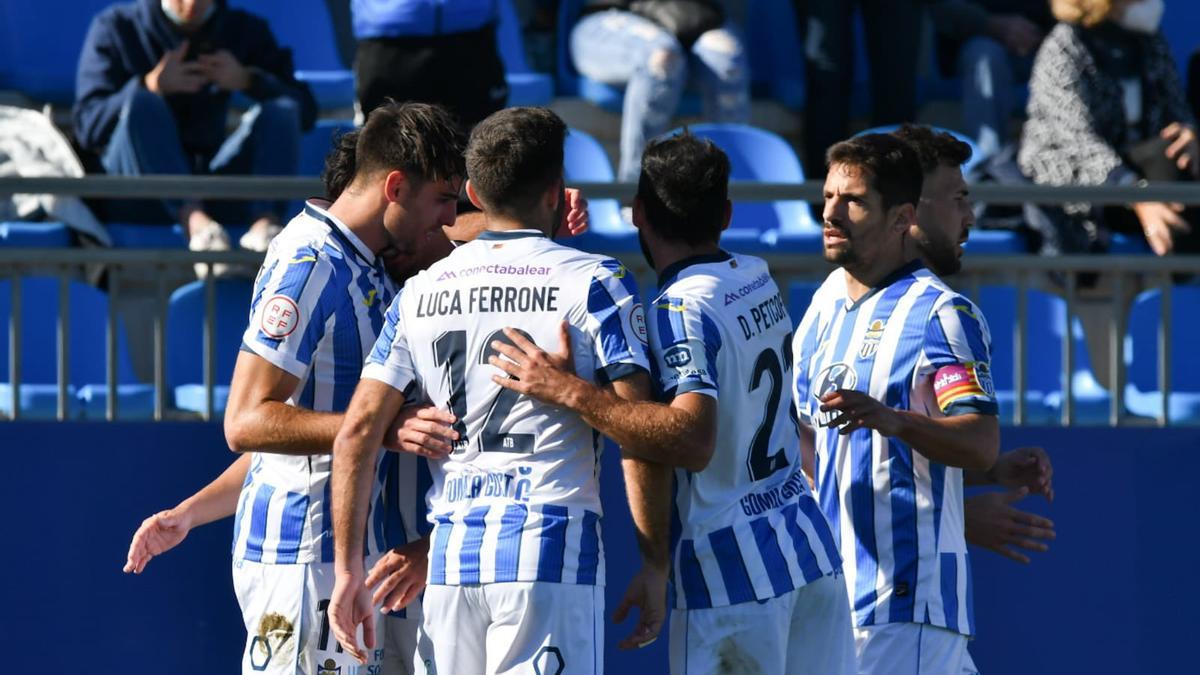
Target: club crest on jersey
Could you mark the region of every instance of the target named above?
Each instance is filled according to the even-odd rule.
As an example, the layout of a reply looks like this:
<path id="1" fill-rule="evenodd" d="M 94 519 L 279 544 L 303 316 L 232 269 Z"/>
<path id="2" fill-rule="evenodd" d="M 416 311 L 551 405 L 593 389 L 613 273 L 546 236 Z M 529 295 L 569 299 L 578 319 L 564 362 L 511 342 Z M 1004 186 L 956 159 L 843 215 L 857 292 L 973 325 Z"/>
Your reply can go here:
<path id="1" fill-rule="evenodd" d="M 629 318 L 630 327 L 633 334 L 644 344 L 648 344 L 648 336 L 644 309 L 642 303 L 637 303 L 632 307 Z"/>
<path id="2" fill-rule="evenodd" d="M 317 675 L 341 675 L 341 667 L 332 659 L 327 659 L 318 667 Z"/>
<path id="3" fill-rule="evenodd" d="M 275 295 L 269 299 L 264 307 L 259 327 L 266 336 L 278 339 L 288 336 L 294 331 L 300 320 L 299 310 L 296 304 L 290 297 L 283 295 Z"/>
<path id="4" fill-rule="evenodd" d="M 677 345 L 667 350 L 663 355 L 663 359 L 666 364 L 674 368 L 679 368 L 684 366 L 691 362 L 692 358 L 690 350 L 687 346 L 681 345 Z"/>
<path id="5" fill-rule="evenodd" d="M 886 322 L 877 318 L 871 323 L 866 332 L 859 350 L 859 358 L 865 359 L 870 358 L 875 355 L 884 332 L 886 326 Z"/>

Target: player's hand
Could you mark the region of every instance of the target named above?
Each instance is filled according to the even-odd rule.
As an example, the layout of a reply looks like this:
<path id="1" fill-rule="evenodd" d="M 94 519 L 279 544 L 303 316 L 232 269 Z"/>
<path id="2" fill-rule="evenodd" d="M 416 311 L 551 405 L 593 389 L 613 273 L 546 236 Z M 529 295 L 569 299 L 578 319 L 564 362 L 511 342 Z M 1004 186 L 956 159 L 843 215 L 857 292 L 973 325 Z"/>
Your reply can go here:
<path id="1" fill-rule="evenodd" d="M 445 459 L 453 450 L 452 444 L 459 439 L 459 433 L 451 427 L 458 420 L 452 413 L 432 406 L 411 405 L 403 407 L 392 422 L 385 436 L 384 447 L 389 450 L 397 452 L 406 452 L 433 459 Z"/>
<path id="2" fill-rule="evenodd" d="M 373 650 L 376 645 L 376 625 L 369 592 L 362 577 L 344 572 L 337 572 L 335 584 L 328 608 L 328 618 L 335 637 L 346 652 L 363 664 L 367 662 L 367 650 Z M 356 636 L 359 625 L 362 626 L 365 649 L 359 644 Z"/>
<path id="3" fill-rule="evenodd" d="M 841 413 L 824 426 L 833 427 L 841 427 L 838 433 L 845 435 L 861 428 L 868 428 L 878 431 L 885 436 L 896 436 L 901 432 L 902 420 L 896 411 L 862 392 L 855 390 L 839 389 L 820 397 L 822 412 L 837 411 Z"/>
<path id="4" fill-rule="evenodd" d="M 613 615 L 613 623 L 620 623 L 625 620 L 631 608 L 638 607 L 640 611 L 637 627 L 624 639 L 618 643 L 618 648 L 624 650 L 645 647 L 656 640 L 666 617 L 666 593 L 667 571 L 644 565 L 631 581 L 622 600 Z"/>
<path id="5" fill-rule="evenodd" d="M 1019 563 L 1028 564 L 1031 560 L 1015 548 L 1045 553 L 1048 549 L 1046 542 L 1056 538 L 1053 521 L 1018 509 L 1011 505 L 1028 495 L 1028 488 L 1022 487 L 1008 492 L 990 492 L 977 495 L 965 499 L 965 536 L 968 543 L 988 549 Z"/>
<path id="6" fill-rule="evenodd" d="M 240 63 L 228 50 L 222 49 L 210 54 L 206 54 L 199 56 L 197 61 L 208 79 L 224 91 L 236 92 L 248 89 L 251 83 L 251 71 Z"/>
<path id="7" fill-rule="evenodd" d="M 179 93 L 196 93 L 209 82 L 205 68 L 195 61 L 184 61 L 189 44 L 185 38 L 176 49 L 166 51 L 153 69 L 144 76 L 143 81 L 148 90 L 161 96 Z"/>
<path id="8" fill-rule="evenodd" d="M 581 191 L 575 188 L 566 188 L 564 192 L 567 205 L 563 211 L 563 218 L 557 233 L 559 237 L 577 236 L 585 232 L 589 226 L 588 203 Z"/>
<path id="9" fill-rule="evenodd" d="M 1040 447 L 1023 447 L 1006 453 L 1002 453 L 987 474 L 996 483 L 1012 491 L 1023 487 L 1028 488 L 1029 492 L 1042 495 L 1052 503 L 1054 494 L 1052 482 L 1053 468 L 1047 453 Z"/>
<path id="10" fill-rule="evenodd" d="M 186 513 L 176 508 L 159 512 L 145 519 L 135 533 L 131 541 L 123 571 L 127 573 L 140 574 L 151 559 L 173 548 L 183 541 L 192 527 L 191 517 Z"/>
<path id="11" fill-rule="evenodd" d="M 560 352 L 553 354 L 547 353 L 519 332 L 511 328 L 504 328 L 505 335 L 514 343 L 510 345 L 497 340 L 491 343 L 491 348 L 506 358 L 493 355 L 489 357 L 489 363 L 511 376 L 492 375 L 492 380 L 501 386 L 550 404 L 565 406 L 570 397 L 572 386 L 578 379 L 574 374 L 568 326 L 565 321 L 560 324 Z"/>
<path id="12" fill-rule="evenodd" d="M 1179 170 L 1189 172 L 1193 178 L 1200 177 L 1200 143 L 1197 139 L 1196 131 L 1192 127 L 1177 122 L 1173 122 L 1165 127 L 1159 134 L 1164 139 L 1171 142 L 1166 151 L 1167 157 L 1175 162 Z"/>
<path id="13" fill-rule="evenodd" d="M 382 557 L 372 568 L 366 579 L 367 588 L 373 590 L 372 605 L 379 606 L 386 611 L 398 611 L 406 606 L 419 595 L 426 585 L 426 575 L 428 567 L 428 557 L 429 537 L 425 538 L 394 548 Z"/>

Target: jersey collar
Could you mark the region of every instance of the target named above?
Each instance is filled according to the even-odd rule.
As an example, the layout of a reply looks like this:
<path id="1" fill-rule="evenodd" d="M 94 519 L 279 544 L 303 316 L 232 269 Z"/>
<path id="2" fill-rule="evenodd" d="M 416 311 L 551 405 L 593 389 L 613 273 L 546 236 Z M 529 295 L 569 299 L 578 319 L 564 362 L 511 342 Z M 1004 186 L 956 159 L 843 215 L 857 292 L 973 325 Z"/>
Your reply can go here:
<path id="1" fill-rule="evenodd" d="M 702 254 L 689 257 L 680 260 L 667 266 L 660 274 L 658 278 L 658 284 L 660 289 L 665 287 L 684 269 L 693 265 L 716 263 L 724 262 L 732 259 L 732 255 L 722 250 L 716 253 Z"/>
<path id="2" fill-rule="evenodd" d="M 887 276 L 860 298 L 856 301 L 852 301 L 847 297 L 844 298 L 844 304 L 846 311 L 854 311 L 877 293 L 885 289 L 899 280 L 925 268 L 924 264 L 920 259 L 916 259 L 905 264 L 891 273 Z"/>
<path id="3" fill-rule="evenodd" d="M 546 237 L 545 233 L 535 229 L 520 229 L 516 230 L 506 230 L 502 231 L 486 230 L 480 233 L 477 237 L 478 240 L 511 240 L 529 237 Z"/>
<path id="4" fill-rule="evenodd" d="M 307 215 L 324 223 L 328 226 L 333 234 L 342 240 L 343 245 L 348 245 L 349 249 L 353 251 L 369 265 L 373 266 L 376 261 L 376 255 L 342 222 L 330 214 L 315 200 L 310 200 L 305 203 L 304 211 Z"/>

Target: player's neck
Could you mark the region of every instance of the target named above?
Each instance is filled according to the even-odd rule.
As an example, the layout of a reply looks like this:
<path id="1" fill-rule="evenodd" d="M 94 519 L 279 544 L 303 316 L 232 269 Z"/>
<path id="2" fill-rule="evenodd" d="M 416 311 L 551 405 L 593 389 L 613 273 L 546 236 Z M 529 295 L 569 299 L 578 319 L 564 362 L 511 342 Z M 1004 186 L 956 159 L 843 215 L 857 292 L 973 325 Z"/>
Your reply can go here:
<path id="1" fill-rule="evenodd" d="M 683 243 L 659 241 L 655 242 L 647 241 L 647 245 L 653 258 L 653 263 L 656 273 L 660 274 L 665 270 L 681 261 L 698 256 L 711 255 L 720 253 L 721 249 L 718 242 L 714 242 L 697 245 Z"/>
<path id="2" fill-rule="evenodd" d="M 856 302 L 888 279 L 901 269 L 912 263 L 917 257 L 904 256 L 899 258 L 892 258 L 867 266 L 842 267 L 846 278 L 846 285 L 847 295 L 850 300 Z"/>
<path id="3" fill-rule="evenodd" d="M 376 200 L 370 199 L 360 193 L 353 193 L 348 188 L 326 209 L 328 213 L 348 228 L 368 249 L 377 254 L 389 244 L 383 226 L 383 207 Z"/>
<path id="4" fill-rule="evenodd" d="M 486 224 L 486 231 L 503 232 L 519 230 L 536 230 L 546 235 L 546 229 L 533 224 L 528 224 L 512 218 L 491 213 L 485 212 Z"/>

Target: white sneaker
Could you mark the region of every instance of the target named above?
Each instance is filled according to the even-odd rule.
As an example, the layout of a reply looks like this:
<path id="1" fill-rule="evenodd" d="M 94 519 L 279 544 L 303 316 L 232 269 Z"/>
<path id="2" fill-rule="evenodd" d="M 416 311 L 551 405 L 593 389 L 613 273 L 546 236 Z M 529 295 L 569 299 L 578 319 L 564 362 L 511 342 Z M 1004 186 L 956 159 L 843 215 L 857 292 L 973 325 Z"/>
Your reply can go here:
<path id="1" fill-rule="evenodd" d="M 269 222 L 262 226 L 253 226 L 244 234 L 239 238 L 239 245 L 241 248 L 257 252 L 266 252 L 270 243 L 282 230 L 282 226 L 273 222 Z"/>
<path id="2" fill-rule="evenodd" d="M 190 251 L 230 251 L 230 239 L 225 229 L 217 221 L 210 221 L 191 235 L 188 245 Z M 218 278 L 229 275 L 229 266 L 224 263 L 216 263 L 211 265 L 213 276 Z M 202 280 L 207 276 L 209 265 L 204 263 L 195 263 L 194 268 L 197 277 Z"/>

